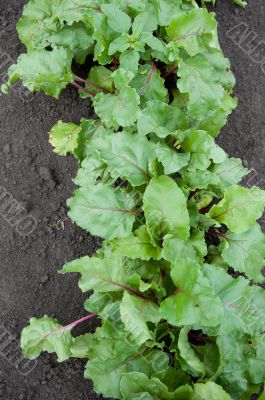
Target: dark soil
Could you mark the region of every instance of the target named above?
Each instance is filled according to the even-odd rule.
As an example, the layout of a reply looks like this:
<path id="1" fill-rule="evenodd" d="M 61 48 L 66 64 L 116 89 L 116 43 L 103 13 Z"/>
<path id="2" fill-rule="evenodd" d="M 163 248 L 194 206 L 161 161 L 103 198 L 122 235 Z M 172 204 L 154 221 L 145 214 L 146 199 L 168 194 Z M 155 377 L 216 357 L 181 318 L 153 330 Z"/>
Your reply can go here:
<path id="1" fill-rule="evenodd" d="M 18 349 L 18 340 L 21 330 L 31 316 L 40 316 L 47 314 L 55 316 L 64 324 L 71 322 L 85 315 L 83 308 L 83 297 L 77 286 L 77 280 L 70 276 L 57 275 L 57 269 L 66 262 L 87 254 L 92 255 L 100 244 L 99 240 L 88 235 L 66 218 L 66 199 L 70 197 L 74 187 L 70 180 L 75 176 L 76 165 L 74 159 L 56 156 L 48 142 L 48 132 L 54 123 L 61 119 L 78 123 L 81 117 L 88 117 L 92 115 L 88 101 L 80 100 L 74 89 L 66 89 L 58 102 L 41 94 L 28 99 L 24 90 L 15 89 L 7 96 L 0 96 L 0 117 L 1 121 L 0 142 L 1 153 L 0 164 L 0 190 L 6 189 L 37 221 L 37 226 L 33 233 L 23 238 L 17 231 L 17 227 L 12 227 L 0 216 L 1 257 L 0 304 L 0 400 L 45 400 L 77 400 L 100 399 L 93 392 L 91 384 L 83 379 L 83 362 L 71 361 L 58 365 L 52 355 L 43 355 L 32 373 L 25 375 L 21 374 L 22 366 L 17 367 L 9 351 Z M 249 7 L 244 11 L 234 6 L 227 0 L 217 0 L 216 12 L 220 23 L 219 28 L 222 47 L 232 62 L 232 68 L 237 78 L 237 93 L 239 97 L 239 106 L 230 118 L 228 124 L 224 130 L 219 141 L 230 155 L 240 157 L 257 172 L 252 173 L 252 183 L 264 186 L 264 148 L 265 114 L 264 110 L 265 96 L 265 76 L 260 63 L 255 62 L 227 36 L 227 31 L 242 22 L 248 25 L 250 30 L 256 32 L 258 42 L 265 39 L 264 25 L 265 11 L 264 0 L 250 1 Z M 16 35 L 15 26 L 25 1 L 21 0 L 0 0 L 0 66 L 1 82 L 5 79 L 4 75 L 8 65 L 14 62 L 23 49 Z M 12 344 L 8 347 L 5 338 L 8 334 L 14 338 Z M 82 329 L 93 329 L 93 322 L 85 325 Z"/>

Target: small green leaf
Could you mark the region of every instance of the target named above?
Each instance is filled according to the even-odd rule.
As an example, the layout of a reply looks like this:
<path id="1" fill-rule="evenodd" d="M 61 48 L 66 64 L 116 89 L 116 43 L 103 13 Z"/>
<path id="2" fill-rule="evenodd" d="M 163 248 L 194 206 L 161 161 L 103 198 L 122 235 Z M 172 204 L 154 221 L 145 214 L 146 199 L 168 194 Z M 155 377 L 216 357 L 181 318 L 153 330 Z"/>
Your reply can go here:
<path id="1" fill-rule="evenodd" d="M 120 67 L 128 71 L 130 71 L 136 74 L 138 70 L 138 68 L 140 57 L 139 53 L 135 50 L 130 49 L 130 50 L 123 51 L 120 56 Z"/>
<path id="2" fill-rule="evenodd" d="M 65 156 L 69 153 L 74 153 L 74 152 L 78 145 L 78 136 L 82 129 L 80 126 L 70 123 L 65 123 L 60 121 L 50 130 L 50 142 L 54 149 L 55 153 L 60 155 Z"/>
<path id="3" fill-rule="evenodd" d="M 190 158 L 190 154 L 188 153 L 179 153 L 174 149 L 170 147 L 165 144 L 157 143 L 156 148 L 156 155 L 158 159 L 163 165 L 165 174 L 171 174 L 177 172 L 186 166 L 189 162 Z"/>
<path id="4" fill-rule="evenodd" d="M 181 239 L 187 239 L 189 236 L 190 227 L 189 222 L 189 217 L 186 198 L 181 190 L 173 180 L 166 176 L 160 176 L 162 177 L 152 179 L 145 192 L 143 202 L 143 208 L 146 220 L 147 228 L 152 238 L 159 243 L 160 243 L 167 234 L 172 234 Z"/>

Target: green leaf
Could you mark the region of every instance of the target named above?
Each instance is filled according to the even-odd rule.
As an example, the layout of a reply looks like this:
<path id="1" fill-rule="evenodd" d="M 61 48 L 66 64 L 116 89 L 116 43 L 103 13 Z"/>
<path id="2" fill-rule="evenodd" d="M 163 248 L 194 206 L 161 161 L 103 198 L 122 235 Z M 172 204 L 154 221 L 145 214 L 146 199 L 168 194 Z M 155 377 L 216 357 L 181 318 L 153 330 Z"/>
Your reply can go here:
<path id="1" fill-rule="evenodd" d="M 61 47 L 62 48 L 55 48 L 51 51 L 43 50 L 36 50 L 28 54 L 23 54 L 18 58 L 17 63 L 9 68 L 8 73 L 9 78 L 7 84 L 3 86 L 3 91 L 7 93 L 10 86 L 19 80 L 22 80 L 23 85 L 27 87 L 31 92 L 42 90 L 48 95 L 53 97 L 58 98 L 61 92 L 67 85 L 73 81 L 73 77 L 71 69 L 72 56 L 69 51 Z"/>
<path id="2" fill-rule="evenodd" d="M 168 96 L 168 92 L 164 84 L 164 79 L 161 77 L 159 72 L 155 66 L 150 64 L 139 65 L 138 73 L 132 81 L 131 86 L 135 88 L 140 96 L 141 102 L 143 104 L 152 100 L 160 101 L 165 102 Z"/>
<path id="3" fill-rule="evenodd" d="M 113 90 L 113 84 L 112 71 L 107 68 L 103 66 L 95 66 L 90 69 L 90 71 L 88 77 L 88 81 L 99 86 L 104 89 L 110 92 L 114 91 Z M 102 90 L 91 85 L 87 83 L 86 82 L 85 86 L 89 91 L 95 94 L 100 93 Z M 79 93 L 82 98 L 92 98 L 94 97 L 85 92 L 80 90 Z"/>
<path id="4" fill-rule="evenodd" d="M 232 233 L 228 232 L 225 236 L 227 239 L 226 245 L 223 247 L 222 256 L 225 262 L 236 270 L 244 273 L 250 278 L 257 282 L 263 282 L 265 279 L 261 271 L 262 268 L 265 264 L 265 236 L 258 224 L 255 225 L 255 226 L 246 232 L 242 233 Z"/>
<path id="5" fill-rule="evenodd" d="M 209 216 L 217 221 L 226 225 L 232 232 L 239 233 L 245 232 L 255 225 L 256 220 L 261 217 L 264 210 L 265 200 L 265 192 L 257 187 L 247 189 L 237 185 L 229 186 L 224 195 L 224 197 L 218 204 L 213 206 L 209 212 Z"/>
<path id="6" fill-rule="evenodd" d="M 73 342 L 71 346 L 71 357 L 78 358 L 88 358 L 89 354 L 89 350 L 90 348 L 93 344 L 93 334 L 89 333 L 73 338 Z"/>
<path id="7" fill-rule="evenodd" d="M 192 326 L 195 328 L 202 329 L 218 327 L 222 319 L 223 311 L 220 300 L 216 296 L 214 291 L 211 286 L 209 281 L 200 270 L 200 267 L 198 263 L 190 260 L 185 263 L 174 263 L 171 268 L 171 277 L 176 287 L 176 293 L 170 296 L 163 301 L 160 308 L 162 318 L 166 319 L 171 324 L 178 326 Z"/>
<path id="8" fill-rule="evenodd" d="M 263 289 L 257 286 L 250 286 L 247 279 L 240 277 L 235 279 L 228 275 L 224 269 L 216 266 L 210 266 L 204 265 L 204 272 L 210 282 L 211 286 L 221 301 L 222 302 L 224 314 L 220 331 L 220 334 L 228 335 L 234 331 L 243 332 L 252 336 L 262 333 L 265 328 L 264 307 L 265 297 L 265 293 Z"/>
<path id="9" fill-rule="evenodd" d="M 118 52 L 121 53 L 125 52 L 126 50 L 130 48 L 130 43 L 127 35 L 122 35 L 111 42 L 109 47 L 108 54 L 111 56 Z"/>
<path id="10" fill-rule="evenodd" d="M 135 50 L 131 49 L 129 50 L 127 50 L 121 53 L 119 60 L 120 60 L 120 67 L 128 71 L 130 71 L 134 73 L 135 74 L 137 73 L 139 64 L 140 57 L 139 53 Z"/>
<path id="11" fill-rule="evenodd" d="M 76 190 L 73 197 L 67 202 L 70 209 L 68 213 L 69 217 L 81 227 L 95 235 L 103 237 L 107 239 L 113 239 L 117 237 L 126 237 L 131 233 L 132 227 L 136 217 L 141 211 L 134 209 L 134 203 L 132 198 L 127 195 L 120 189 L 115 190 L 103 184 L 99 184 L 96 186 L 89 187 L 87 186 Z"/>
<path id="12" fill-rule="evenodd" d="M 74 153 L 74 152 L 78 145 L 78 136 L 82 129 L 81 127 L 71 123 L 65 123 L 60 121 L 55 125 L 54 125 L 50 132 L 50 143 L 54 148 L 54 152 L 60 155 L 65 156 L 69 153 Z"/>
<path id="13" fill-rule="evenodd" d="M 157 305 L 150 301 L 133 296 L 126 292 L 125 291 L 120 307 L 121 319 L 124 324 L 125 328 L 131 335 L 134 341 L 139 345 L 144 343 L 149 340 L 153 340 L 153 335 L 149 329 L 147 323 L 148 322 L 158 323 L 161 318 L 159 314 L 159 309 Z"/>
<path id="14" fill-rule="evenodd" d="M 108 19 L 108 23 L 113 30 L 120 33 L 127 33 L 129 30 L 131 26 L 131 18 L 117 6 L 112 4 L 105 4 L 101 6 L 101 9 Z"/>
<path id="15" fill-rule="evenodd" d="M 70 331 L 59 331 L 63 327 L 56 320 L 47 316 L 47 315 L 39 319 L 35 318 L 30 318 L 30 323 L 27 327 L 23 329 L 21 336 L 21 346 L 23 354 L 26 358 L 32 359 L 36 359 L 42 352 L 46 351 L 50 353 L 57 353 L 58 361 L 61 362 L 71 357 L 71 353 L 70 349 L 72 344 L 72 337 Z"/>
<path id="16" fill-rule="evenodd" d="M 182 111 L 165 103 L 160 101 L 155 100 L 147 103 L 147 107 L 144 109 L 137 122 L 137 125 L 139 134 L 146 135 L 150 133 L 155 133 L 158 137 L 162 138 L 166 137 L 178 129 L 185 129 L 187 123 L 185 116 Z"/>
<path id="17" fill-rule="evenodd" d="M 195 171 L 181 171 L 182 181 L 186 187 L 193 191 L 197 189 L 207 189 L 209 185 L 220 185 L 220 179 L 218 175 L 208 170 L 199 170 Z"/>
<path id="18" fill-rule="evenodd" d="M 111 243 L 114 251 L 116 255 L 126 256 L 132 259 L 150 260 L 151 258 L 156 260 L 160 260 L 160 254 L 161 250 L 159 248 L 152 246 L 150 235 L 149 235 L 145 226 L 142 226 L 136 230 L 133 235 L 132 235 L 127 238 L 121 238 L 112 242 Z"/>
<path id="19" fill-rule="evenodd" d="M 232 400 L 232 399 L 228 393 L 224 391 L 222 387 L 213 382 L 208 381 L 210 382 L 204 383 L 196 383 L 194 386 L 195 400 Z"/>
<path id="20" fill-rule="evenodd" d="M 226 153 L 216 144 L 211 136 L 207 132 L 203 131 L 199 131 L 191 129 L 185 132 L 184 139 L 181 143 L 181 148 L 186 152 L 191 152 L 191 157 L 189 165 L 189 170 L 194 170 L 198 169 L 203 170 L 207 169 L 210 165 L 212 160 L 216 163 L 222 163 L 226 158 Z"/>
<path id="21" fill-rule="evenodd" d="M 192 388 L 188 385 L 182 386 L 177 389 L 173 392 L 169 391 L 166 385 L 165 385 L 157 378 L 153 378 L 149 379 L 144 373 L 135 372 L 131 372 L 123 376 L 121 380 L 121 392 L 123 396 L 122 398 L 130 400 L 139 400 L 143 399 L 147 400 L 151 400 L 155 399 L 160 400 L 192 400 Z"/>
<path id="22" fill-rule="evenodd" d="M 220 105 L 218 108 L 211 111 L 206 115 L 203 116 L 203 119 L 199 116 L 199 122 L 197 126 L 198 129 L 207 131 L 212 137 L 217 137 L 220 132 L 222 127 L 226 124 L 228 115 L 232 113 L 232 111 L 236 108 L 237 104 L 237 98 L 232 97 L 227 93 L 225 93 Z"/>
<path id="23" fill-rule="evenodd" d="M 188 334 L 191 328 L 187 327 L 183 327 L 185 328 L 182 328 L 179 334 L 178 343 L 178 347 L 181 359 L 181 366 L 183 370 L 189 372 L 192 376 L 199 377 L 204 376 L 206 372 L 205 367 L 202 361 L 199 359 L 188 340 Z"/>
<path id="24" fill-rule="evenodd" d="M 265 375 L 264 339 L 263 336 L 256 336 L 252 337 L 240 332 L 234 332 L 227 335 L 218 336 L 217 342 L 222 356 L 222 370 L 217 381 L 224 389 L 228 391 L 232 398 L 239 399 L 249 399 L 252 393 L 259 390 L 258 387 L 254 388 L 253 385 L 259 385 L 264 381 Z"/>
<path id="25" fill-rule="evenodd" d="M 95 142 L 95 148 L 100 151 L 100 157 L 110 166 L 112 178 L 121 178 L 129 181 L 134 186 L 140 186 L 148 183 L 151 178 L 149 171 L 149 165 L 154 159 L 154 148 L 151 142 L 150 142 L 144 137 L 137 135 L 130 135 L 127 133 L 121 132 Z"/>
<path id="26" fill-rule="evenodd" d="M 188 108 L 189 114 L 192 118 L 201 119 L 208 115 L 209 111 L 214 110 L 219 107 L 224 96 L 224 89 L 214 69 L 206 58 L 203 55 L 199 54 L 184 61 L 182 59 L 179 63 L 178 74 L 180 78 L 178 81 L 178 87 L 181 93 L 187 93 L 189 96 L 189 104 Z"/>
<path id="27" fill-rule="evenodd" d="M 152 179 L 145 192 L 143 202 L 143 208 L 146 220 L 147 228 L 152 238 L 156 241 L 160 243 L 167 234 L 172 234 L 181 239 L 187 239 L 189 236 L 190 225 L 189 227 L 189 217 L 186 199 L 182 191 L 172 179 L 166 176 L 160 176 L 162 177 Z"/>
<path id="28" fill-rule="evenodd" d="M 158 159 L 163 165 L 165 174 L 171 174 L 177 172 L 186 166 L 189 162 L 190 158 L 190 154 L 188 153 L 179 153 L 174 149 L 164 144 L 158 143 L 157 142 L 156 149 L 156 155 Z"/>
<path id="29" fill-rule="evenodd" d="M 250 172 L 248 169 L 243 167 L 242 162 L 240 159 L 234 158 L 226 158 L 223 162 L 219 164 L 215 164 L 211 167 L 211 171 L 215 173 L 220 179 L 224 187 L 225 188 L 230 187 L 228 186 L 234 185 L 240 182 L 244 176 L 248 175 Z"/>
<path id="30" fill-rule="evenodd" d="M 208 13 L 207 9 L 198 8 L 186 13 L 179 13 L 172 19 L 167 31 L 170 40 L 173 40 L 179 48 L 183 48 L 191 56 L 193 56 L 204 51 L 206 42 L 211 46 L 219 48 L 217 36 L 217 23 L 213 13 Z"/>
<path id="31" fill-rule="evenodd" d="M 117 95 L 107 94 L 102 93 L 98 94 L 94 102 L 95 110 L 99 117 L 108 125 L 113 127 L 120 126 L 127 127 L 133 125 L 137 118 L 139 114 L 139 97 L 135 89 L 127 87 L 121 90 Z"/>

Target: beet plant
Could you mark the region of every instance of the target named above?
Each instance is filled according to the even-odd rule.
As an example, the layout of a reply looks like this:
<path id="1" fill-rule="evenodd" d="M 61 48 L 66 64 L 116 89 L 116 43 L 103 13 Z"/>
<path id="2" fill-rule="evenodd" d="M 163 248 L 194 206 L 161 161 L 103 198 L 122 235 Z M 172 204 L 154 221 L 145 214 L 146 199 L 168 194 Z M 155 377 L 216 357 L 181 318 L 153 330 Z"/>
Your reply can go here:
<path id="1" fill-rule="evenodd" d="M 68 202 L 70 218 L 83 229 L 104 239 L 102 246 L 93 257 L 86 257 L 67 263 L 59 273 L 81 273 L 79 287 L 84 292 L 94 292 L 84 303 L 88 316 L 64 327 L 51 317 L 33 318 L 22 333 L 21 342 L 24 356 L 34 360 L 43 351 L 56 352 L 59 363 L 71 357 L 88 359 L 84 377 L 92 379 L 96 393 L 117 399 L 208 400 L 249 399 L 252 393 L 261 393 L 265 376 L 265 293 L 261 286 L 264 281 L 265 238 L 257 221 L 263 214 L 265 203 L 265 192 L 257 187 L 245 188 L 239 183 L 249 172 L 239 159 L 231 158 L 214 142 L 238 101 L 233 95 L 234 77 L 219 45 L 215 14 L 191 0 L 31 0 L 25 7 L 17 28 L 19 36 L 27 50 L 9 70 L 9 79 L 2 89 L 6 93 L 12 84 L 19 80 L 31 91 L 42 91 L 56 99 L 67 85 L 73 85 L 84 99 L 89 98 L 98 118 L 81 120 L 80 125 L 60 121 L 50 131 L 50 141 L 56 153 L 62 156 L 72 153 L 80 166 L 75 181 L 78 187 Z M 99 318 L 102 324 L 94 332 L 76 337 L 70 332 L 76 325 L 90 318 Z M 240 0 L 234 0 L 240 6 L 246 5 Z"/>

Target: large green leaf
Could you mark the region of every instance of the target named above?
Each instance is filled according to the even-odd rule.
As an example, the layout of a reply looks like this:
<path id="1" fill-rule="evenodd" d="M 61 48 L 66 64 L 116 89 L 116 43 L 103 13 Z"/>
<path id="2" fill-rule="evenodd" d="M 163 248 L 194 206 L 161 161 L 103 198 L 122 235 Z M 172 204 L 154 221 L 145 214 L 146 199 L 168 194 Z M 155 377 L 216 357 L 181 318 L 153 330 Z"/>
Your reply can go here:
<path id="1" fill-rule="evenodd" d="M 57 355 L 59 363 L 71 357 L 71 353 L 70 348 L 72 344 L 72 337 L 70 331 L 61 331 L 62 325 L 59 324 L 57 320 L 54 319 L 47 316 L 45 316 L 39 319 L 35 318 L 31 318 L 29 325 L 23 329 L 21 336 L 21 346 L 24 356 L 30 359 L 35 359 L 44 351 L 51 353 L 55 352 Z"/>
<path id="2" fill-rule="evenodd" d="M 9 78 L 7 84 L 3 85 L 2 89 L 6 94 L 8 91 L 10 86 L 19 80 L 32 92 L 42 90 L 48 95 L 53 97 L 58 98 L 61 92 L 67 85 L 73 81 L 73 77 L 71 69 L 72 56 L 70 52 L 62 47 L 58 48 L 54 48 L 52 51 L 42 50 L 36 50 L 28 54 L 23 54 L 18 58 L 17 63 L 9 68 L 8 74 Z"/>
<path id="3" fill-rule="evenodd" d="M 193 56 L 204 51 L 205 49 L 205 43 L 207 43 L 211 46 L 219 48 L 217 36 L 217 25 L 215 17 L 213 13 L 208 13 L 207 9 L 202 9 L 198 8 L 187 13 L 179 13 L 172 19 L 167 31 L 169 38 L 174 41 L 178 47 L 185 49 L 190 56 Z"/>
<path id="4" fill-rule="evenodd" d="M 117 237 L 127 237 L 131 232 L 135 218 L 141 211 L 134 209 L 134 204 L 133 199 L 120 189 L 114 189 L 101 183 L 91 187 L 87 186 L 76 190 L 73 197 L 67 202 L 70 209 L 68 214 L 72 220 L 78 224 L 79 226 L 95 235 L 103 237 L 107 239 L 113 239 Z"/>
<path id="5" fill-rule="evenodd" d="M 225 236 L 227 240 L 226 244 L 223 246 L 222 257 L 226 263 L 236 270 L 244 273 L 250 278 L 257 282 L 263 282 L 265 278 L 261 271 L 262 268 L 265 264 L 265 236 L 258 224 L 256 224 L 253 228 L 243 233 L 232 233 L 228 232 Z"/>
<path id="6" fill-rule="evenodd" d="M 161 316 L 170 323 L 177 326 L 192 326 L 199 329 L 205 329 L 209 327 L 217 327 L 221 322 L 223 314 L 223 311 L 221 303 L 211 286 L 209 281 L 201 272 L 199 264 L 195 261 L 189 260 L 189 262 L 183 263 L 174 263 L 171 268 L 171 277 L 176 287 L 175 293 L 165 299 L 161 305 Z"/>
<path id="7" fill-rule="evenodd" d="M 240 159 L 232 158 L 226 158 L 223 162 L 218 164 L 214 164 L 211 168 L 211 171 L 215 173 L 220 179 L 222 183 L 225 188 L 232 185 L 237 184 L 241 181 L 243 177 L 249 174 L 250 172 L 247 168 L 243 167 L 242 162 Z"/>
<path id="8" fill-rule="evenodd" d="M 126 282 L 123 262 L 121 257 L 117 256 L 106 257 L 102 259 L 95 257 L 90 257 L 86 256 L 68 263 L 64 266 L 60 272 L 64 274 L 76 272 L 82 274 L 82 277 L 79 282 L 79 286 L 82 291 L 86 292 L 93 289 L 96 292 L 106 292 L 125 291 L 122 287 Z"/>
<path id="9" fill-rule="evenodd" d="M 112 178 L 122 178 L 129 181 L 134 186 L 139 186 L 148 183 L 151 178 L 149 170 L 149 164 L 155 159 L 154 146 L 146 138 L 138 135 L 131 135 L 122 132 L 117 134 L 111 135 L 103 139 L 96 142 L 94 147 L 100 151 L 101 158 L 110 166 Z"/>
<path id="10" fill-rule="evenodd" d="M 233 232 L 238 233 L 245 232 L 255 225 L 256 220 L 262 216 L 265 204 L 265 192 L 256 187 L 249 189 L 236 185 L 228 187 L 224 194 L 224 197 L 218 204 L 213 206 L 209 212 L 209 216 L 219 222 L 224 224 Z"/>
<path id="11" fill-rule="evenodd" d="M 179 64 L 178 75 L 180 78 L 178 81 L 178 87 L 181 93 L 187 93 L 189 96 L 189 113 L 192 118 L 203 119 L 209 112 L 219 107 L 222 101 L 225 92 L 216 72 L 209 61 L 202 55 L 200 54 L 190 58 L 185 61 L 181 60 Z"/>
<path id="12" fill-rule="evenodd" d="M 113 4 L 105 4 L 101 6 L 101 9 L 108 19 L 108 23 L 113 30 L 120 33 L 127 33 L 129 30 L 131 26 L 131 18 L 117 6 Z"/>
<path id="13" fill-rule="evenodd" d="M 148 186 L 144 195 L 143 206 L 148 230 L 153 239 L 159 243 L 161 243 L 167 234 L 172 234 L 181 239 L 188 239 L 190 228 L 189 214 L 187 208 L 187 201 L 182 191 L 172 179 L 166 176 L 162 176 L 158 178 L 153 178 Z"/>

